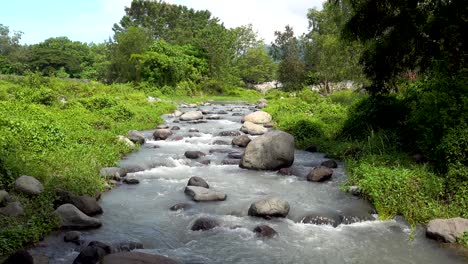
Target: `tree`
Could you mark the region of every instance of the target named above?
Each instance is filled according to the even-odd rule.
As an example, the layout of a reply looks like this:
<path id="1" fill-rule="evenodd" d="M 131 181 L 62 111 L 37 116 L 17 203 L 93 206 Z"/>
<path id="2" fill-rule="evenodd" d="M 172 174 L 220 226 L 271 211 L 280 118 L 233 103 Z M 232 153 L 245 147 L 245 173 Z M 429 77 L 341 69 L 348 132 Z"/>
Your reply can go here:
<path id="1" fill-rule="evenodd" d="M 312 76 L 322 84 L 327 93 L 331 93 L 329 82 L 348 80 L 359 81 L 363 81 L 362 70 L 359 59 L 363 45 L 356 41 L 349 41 L 342 39 L 340 34 L 343 28 L 345 23 L 351 14 L 351 8 L 349 2 L 343 1 L 339 3 L 325 2 L 321 11 L 314 9 L 309 10 L 308 15 L 310 32 L 305 37 L 304 43 L 305 49 L 305 58 L 308 70 L 310 71 L 309 75 Z"/>
<path id="2" fill-rule="evenodd" d="M 464 33 L 468 27 L 466 16 L 468 12 L 468 6 L 465 0 L 442 1 L 438 0 L 351 0 L 353 11 L 352 16 L 346 24 L 344 32 L 348 39 L 361 41 L 365 43 L 365 48 L 361 60 L 364 66 L 364 72 L 373 83 L 368 89 L 372 94 L 385 93 L 396 89 L 396 80 L 400 74 L 408 71 L 424 73 L 436 63 L 442 63 L 447 74 L 455 76 L 466 66 L 467 50 L 467 42 Z"/>
<path id="3" fill-rule="evenodd" d="M 293 29 L 289 26 L 286 26 L 284 32 L 275 31 L 276 38 L 274 43 L 272 43 L 271 52 L 273 58 L 280 61 L 278 67 L 278 80 L 283 83 L 284 87 L 290 90 L 295 90 L 302 89 L 302 85 L 304 84 L 306 76 L 306 71 L 305 64 L 302 57 L 302 48 L 298 39 L 294 35 Z"/>
<path id="4" fill-rule="evenodd" d="M 266 47 L 262 46 L 254 48 L 247 49 L 245 53 L 238 59 L 237 66 L 241 79 L 246 83 L 261 83 L 266 81 L 270 81 L 274 79 L 276 69 L 276 65 L 273 61 L 273 59 L 268 55 Z"/>
<path id="5" fill-rule="evenodd" d="M 24 33 L 20 31 L 15 31 L 11 32 L 7 26 L 0 24 L 0 73 L 7 74 L 18 74 L 22 73 L 25 69 L 25 62 L 28 57 L 28 52 L 27 47 L 20 45 L 19 41 Z"/>

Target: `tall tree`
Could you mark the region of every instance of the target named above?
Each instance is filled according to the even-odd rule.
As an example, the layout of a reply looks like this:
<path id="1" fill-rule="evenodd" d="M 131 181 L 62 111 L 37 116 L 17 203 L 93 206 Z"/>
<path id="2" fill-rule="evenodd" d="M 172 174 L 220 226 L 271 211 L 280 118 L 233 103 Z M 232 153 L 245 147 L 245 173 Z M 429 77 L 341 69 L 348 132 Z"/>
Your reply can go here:
<path id="1" fill-rule="evenodd" d="M 28 57 L 28 51 L 26 46 L 22 46 L 19 42 L 24 32 L 19 31 L 15 31 L 11 32 L 9 27 L 0 24 L 0 73 L 7 74 L 18 74 L 22 73 L 25 69 L 25 62 Z"/>
<path id="2" fill-rule="evenodd" d="M 285 27 L 285 32 L 275 31 L 276 38 L 274 43 L 273 43 L 270 51 L 274 59 L 281 61 L 278 66 L 278 80 L 283 83 L 284 87 L 289 90 L 295 90 L 302 89 L 302 85 L 304 84 L 306 76 L 306 71 L 305 64 L 303 60 L 303 55 L 301 43 L 294 35 L 293 29 L 289 25 Z"/>

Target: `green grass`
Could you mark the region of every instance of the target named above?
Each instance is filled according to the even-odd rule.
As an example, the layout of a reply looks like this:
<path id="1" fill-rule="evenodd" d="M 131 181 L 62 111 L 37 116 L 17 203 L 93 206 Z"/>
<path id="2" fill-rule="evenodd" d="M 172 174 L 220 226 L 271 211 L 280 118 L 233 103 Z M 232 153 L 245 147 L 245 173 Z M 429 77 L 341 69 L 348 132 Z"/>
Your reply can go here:
<path id="1" fill-rule="evenodd" d="M 22 202 L 26 212 L 25 217 L 15 218 L 0 216 L 0 255 L 7 254 L 30 243 L 38 241 L 40 237 L 57 227 L 57 221 L 52 213 L 53 189 L 57 187 L 63 188 L 78 194 L 86 194 L 93 195 L 104 190 L 104 182 L 99 176 L 100 168 L 113 165 L 132 149 L 117 141 L 117 135 L 126 135 L 127 131 L 133 129 L 150 129 L 162 122 L 160 115 L 174 110 L 175 106 L 168 102 L 148 102 L 146 94 L 128 85 L 105 85 L 95 82 L 85 83 L 77 81 L 65 81 L 57 79 L 48 79 L 35 75 L 15 80 L 0 80 L 0 189 L 5 189 Z M 45 192 L 38 197 L 30 198 L 15 192 L 13 188 L 14 179 L 23 174 L 33 176 L 40 180 L 45 185 Z"/>

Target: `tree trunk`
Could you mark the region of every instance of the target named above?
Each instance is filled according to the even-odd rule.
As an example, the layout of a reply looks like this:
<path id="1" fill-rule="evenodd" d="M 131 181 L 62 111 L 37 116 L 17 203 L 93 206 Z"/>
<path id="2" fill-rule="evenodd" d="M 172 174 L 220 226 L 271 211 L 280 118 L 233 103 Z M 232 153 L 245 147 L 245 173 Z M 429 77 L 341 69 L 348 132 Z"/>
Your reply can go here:
<path id="1" fill-rule="evenodd" d="M 325 86 L 326 94 L 331 94 L 330 86 L 329 85 L 329 81 L 327 80 L 325 80 Z"/>

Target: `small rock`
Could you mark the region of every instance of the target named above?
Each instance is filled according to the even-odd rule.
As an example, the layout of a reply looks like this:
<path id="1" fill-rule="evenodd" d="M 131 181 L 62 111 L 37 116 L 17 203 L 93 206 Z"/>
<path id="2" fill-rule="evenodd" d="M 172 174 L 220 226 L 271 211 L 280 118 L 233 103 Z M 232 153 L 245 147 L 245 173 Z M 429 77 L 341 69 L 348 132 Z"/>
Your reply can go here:
<path id="1" fill-rule="evenodd" d="M 230 152 L 228 155 L 228 158 L 235 159 L 241 159 L 244 153 L 243 152 L 239 152 L 235 151 L 234 152 Z"/>
<path id="2" fill-rule="evenodd" d="M 203 160 L 198 162 L 201 164 L 206 165 L 210 165 L 211 163 L 211 161 L 209 160 Z"/>
<path id="3" fill-rule="evenodd" d="M 184 139 L 184 137 L 182 136 L 176 136 L 172 138 L 171 141 L 180 141 Z"/>
<path id="4" fill-rule="evenodd" d="M 139 184 L 139 180 L 137 176 L 135 175 L 128 175 L 124 178 L 124 182 L 128 184 Z"/>
<path id="5" fill-rule="evenodd" d="M 244 114 L 242 113 L 233 113 L 232 116 L 244 116 Z"/>
<path id="6" fill-rule="evenodd" d="M 183 112 L 179 111 L 180 110 L 175 110 L 172 114 L 172 116 L 177 117 L 181 117 L 179 116 L 183 115 Z"/>
<path id="7" fill-rule="evenodd" d="M 202 187 L 194 186 L 187 186 L 184 192 L 192 198 L 192 200 L 199 202 L 204 201 L 222 201 L 226 200 L 226 194 L 216 191 Z"/>
<path id="8" fill-rule="evenodd" d="M 262 125 L 266 128 L 272 128 L 276 125 L 272 122 L 269 122 Z"/>
<path id="9" fill-rule="evenodd" d="M 171 130 L 167 129 L 156 129 L 156 130 L 153 134 L 153 138 L 156 140 L 166 140 L 169 136 L 173 135 L 172 134 Z"/>
<path id="10" fill-rule="evenodd" d="M 307 180 L 309 181 L 318 182 L 322 182 L 328 180 L 332 177 L 333 171 L 332 169 L 326 167 L 320 166 L 319 167 L 315 167 L 307 176 Z"/>
<path id="11" fill-rule="evenodd" d="M 241 147 L 246 147 L 251 141 L 251 139 L 246 135 L 242 135 L 235 137 L 232 141 L 232 145 L 235 145 Z"/>
<path id="12" fill-rule="evenodd" d="M 59 217 L 61 222 L 61 226 L 65 228 L 81 228 L 79 229 L 88 228 L 97 228 L 102 225 L 100 220 L 96 218 L 90 217 L 82 212 L 72 204 L 64 204 L 57 208 L 55 212 Z"/>
<path id="13" fill-rule="evenodd" d="M 215 114 L 222 115 L 228 114 L 229 113 L 224 110 L 220 110 Z"/>
<path id="14" fill-rule="evenodd" d="M 186 210 L 190 208 L 191 206 L 190 204 L 184 203 L 179 203 L 174 205 L 169 208 L 171 211 Z"/>
<path id="15" fill-rule="evenodd" d="M 194 128 L 190 128 L 188 132 L 199 132 L 199 130 Z"/>
<path id="16" fill-rule="evenodd" d="M 224 159 L 226 160 L 222 160 L 221 163 L 223 165 L 239 165 L 240 163 L 240 159 Z"/>
<path id="17" fill-rule="evenodd" d="M 186 123 L 191 124 L 197 124 L 206 123 L 209 121 L 203 120 L 192 120 L 194 121 L 189 121 Z"/>
<path id="18" fill-rule="evenodd" d="M 158 129 L 169 129 L 169 126 L 166 124 L 162 124 L 160 125 L 159 125 L 155 128 Z"/>
<path id="19" fill-rule="evenodd" d="M 100 170 L 100 176 L 107 179 L 113 179 L 119 181 L 120 181 L 122 176 L 123 178 L 126 174 L 126 170 L 122 168 L 114 167 L 105 167 Z"/>
<path id="20" fill-rule="evenodd" d="M 268 198 L 270 199 L 265 199 L 252 203 L 248 211 L 248 215 L 252 216 L 263 217 L 285 217 L 288 215 L 290 208 L 289 204 L 287 201 L 277 198 Z"/>
<path id="21" fill-rule="evenodd" d="M 5 207 L 1 207 L 0 210 L 0 214 L 5 216 L 14 217 L 24 215 L 24 210 L 20 202 L 9 202 Z"/>
<path id="22" fill-rule="evenodd" d="M 272 118 L 270 114 L 266 112 L 262 111 L 257 111 L 253 113 L 251 113 L 249 114 L 244 117 L 244 121 L 248 121 L 253 123 L 256 124 L 263 124 L 271 122 Z"/>
<path id="23" fill-rule="evenodd" d="M 223 131 L 218 134 L 218 136 L 229 136 L 233 137 L 242 135 L 243 134 L 239 131 L 235 130 L 236 131 Z"/>
<path id="24" fill-rule="evenodd" d="M 77 231 L 70 231 L 66 233 L 65 233 L 64 237 L 64 241 L 67 242 L 78 243 L 78 245 L 80 240 L 81 234 L 81 232 Z"/>
<path id="25" fill-rule="evenodd" d="M 274 229 L 267 225 L 260 225 L 256 227 L 255 227 L 253 231 L 254 232 L 257 234 L 257 237 L 267 238 L 271 238 L 277 235 L 277 233 Z"/>
<path id="26" fill-rule="evenodd" d="M 362 213 L 358 215 L 341 215 L 339 216 L 340 220 L 340 223 L 344 225 L 348 225 L 350 224 L 357 223 L 365 221 L 369 221 L 376 220 L 369 214 L 362 214 Z"/>
<path id="27" fill-rule="evenodd" d="M 206 156 L 206 154 L 200 151 L 186 151 L 184 154 L 186 158 L 191 159 L 197 159 L 201 157 Z"/>
<path id="28" fill-rule="evenodd" d="M 179 262 L 164 256 L 157 255 L 140 252 L 136 252 L 132 251 L 133 252 L 123 252 L 111 254 L 106 256 L 102 259 L 101 264 L 178 264 Z"/>
<path id="29" fill-rule="evenodd" d="M 216 219 L 205 217 L 201 217 L 195 221 L 191 228 L 192 231 L 204 231 L 212 229 L 219 226 L 220 224 Z"/>
<path id="30" fill-rule="evenodd" d="M 229 149 L 225 148 L 227 149 L 211 149 L 210 148 L 209 153 L 213 154 L 211 153 L 228 153 L 232 151 L 233 150 Z"/>
<path id="31" fill-rule="evenodd" d="M 219 120 L 222 118 L 218 115 L 210 115 L 212 116 L 207 116 L 206 119 L 211 120 Z"/>
<path id="32" fill-rule="evenodd" d="M 331 214 L 327 215 L 320 215 L 312 214 L 304 217 L 300 222 L 305 224 L 324 225 L 329 225 L 335 227 L 337 227 L 341 222 L 339 217 L 338 214 L 334 215 Z"/>
<path id="33" fill-rule="evenodd" d="M 261 125 L 258 125 L 253 123 L 249 121 L 245 121 L 247 122 L 244 122 L 241 128 L 241 131 L 248 134 L 253 135 L 262 135 L 264 134 L 269 130 L 267 129 Z"/>
<path id="34" fill-rule="evenodd" d="M 327 160 L 325 161 L 324 161 L 319 165 L 322 166 L 329 168 L 337 168 L 338 166 L 337 162 L 333 160 Z"/>
<path id="35" fill-rule="evenodd" d="M 194 176 L 189 179 L 187 186 L 194 186 L 203 187 L 208 189 L 209 187 L 208 183 L 202 178 L 200 177 Z"/>
<path id="36" fill-rule="evenodd" d="M 362 189 L 358 186 L 351 186 L 348 188 L 348 192 L 355 196 L 360 196 L 362 192 Z"/>
<path id="37" fill-rule="evenodd" d="M 18 191 L 31 195 L 39 195 L 44 189 L 43 185 L 35 178 L 30 176 L 23 175 L 16 179 L 15 183 L 15 187 Z"/>
<path id="38" fill-rule="evenodd" d="M 258 108 L 261 109 L 265 108 L 267 105 L 266 103 L 260 103 L 259 105 L 258 103 Z"/>
<path id="39" fill-rule="evenodd" d="M 144 248 L 143 244 L 139 242 L 129 241 L 123 241 L 125 242 L 120 242 L 115 245 L 114 246 L 115 251 L 122 252 L 128 252 L 132 251 L 136 249 L 142 249 Z"/>
<path id="40" fill-rule="evenodd" d="M 31 254 L 27 251 L 24 250 L 20 250 L 16 252 L 8 257 L 3 263 L 4 264 L 34 264 L 34 260 Z"/>
<path id="41" fill-rule="evenodd" d="M 137 144 L 143 145 L 145 142 L 145 136 L 140 132 L 136 130 L 130 130 L 127 135 L 128 135 L 128 139 L 134 143 Z"/>
<path id="42" fill-rule="evenodd" d="M 173 130 L 180 130 L 180 127 L 178 126 L 174 126 L 170 129 Z"/>
<path id="43" fill-rule="evenodd" d="M 222 140 L 216 140 L 211 144 L 216 145 L 230 145 L 230 143 Z"/>
<path id="44" fill-rule="evenodd" d="M 456 242 L 457 238 L 461 236 L 463 233 L 468 231 L 468 219 L 457 217 L 458 218 L 442 219 L 436 219 L 429 221 L 426 232 L 426 236 L 433 239 L 448 243 L 452 243 Z"/>
<path id="45" fill-rule="evenodd" d="M 201 111 L 189 111 L 191 112 L 187 112 L 182 115 L 181 115 L 179 119 L 182 121 L 193 121 L 201 119 L 203 119 L 203 115 Z"/>
<path id="46" fill-rule="evenodd" d="M 73 264 L 96 264 L 98 263 L 108 254 L 104 248 L 100 247 L 97 245 L 89 245 L 80 251 L 80 252 L 73 262 Z"/>
<path id="47" fill-rule="evenodd" d="M 0 207 L 6 206 L 7 204 L 10 200 L 11 199 L 9 193 L 4 190 L 0 190 Z"/>

